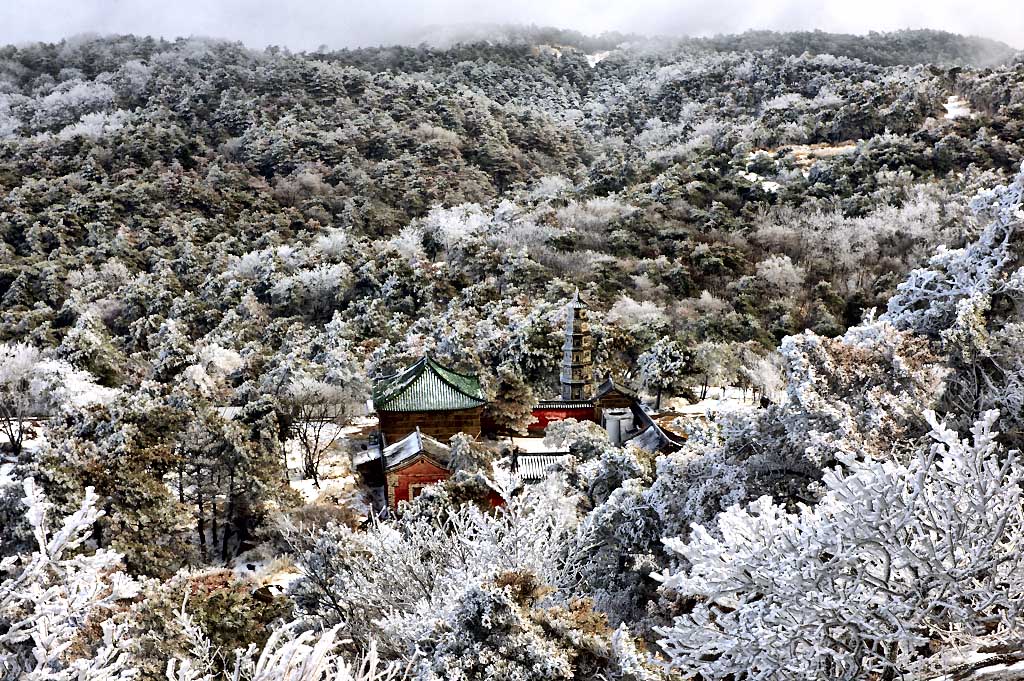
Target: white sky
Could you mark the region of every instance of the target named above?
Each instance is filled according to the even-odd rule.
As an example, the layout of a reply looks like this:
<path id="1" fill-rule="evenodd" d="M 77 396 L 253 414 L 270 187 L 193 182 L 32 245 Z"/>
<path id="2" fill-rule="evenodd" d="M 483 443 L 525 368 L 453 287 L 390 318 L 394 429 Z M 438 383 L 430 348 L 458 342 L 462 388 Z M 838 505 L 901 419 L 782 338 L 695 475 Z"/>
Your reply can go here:
<path id="1" fill-rule="evenodd" d="M 169 37 L 199 35 L 240 40 L 253 47 L 275 44 L 298 49 L 308 49 L 404 42 L 420 37 L 427 26 L 466 23 L 518 23 L 571 28 L 592 34 L 609 30 L 666 35 L 702 35 L 738 32 L 750 29 L 814 29 L 858 33 L 909 28 L 932 28 L 996 38 L 1024 49 L 1024 0 L 710 0 L 0 0 L 0 44 L 42 40 L 51 41 L 79 33 L 133 33 Z"/>

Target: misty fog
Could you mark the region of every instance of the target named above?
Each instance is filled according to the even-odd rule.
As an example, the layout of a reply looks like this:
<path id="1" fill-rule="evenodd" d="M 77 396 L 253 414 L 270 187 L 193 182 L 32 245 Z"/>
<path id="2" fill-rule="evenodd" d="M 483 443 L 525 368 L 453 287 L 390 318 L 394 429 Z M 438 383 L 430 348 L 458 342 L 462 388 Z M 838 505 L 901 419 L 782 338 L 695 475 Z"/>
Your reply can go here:
<path id="1" fill-rule="evenodd" d="M 1024 16 L 1016 0 L 989 0 L 983 13 L 971 0 L 937 0 L 928 4 L 909 1 L 823 2 L 812 0 L 784 0 L 768 2 L 753 0 L 640 0 L 631 3 L 608 0 L 525 0 L 514 3 L 482 3 L 475 0 L 380 0 L 182 0 L 172 3 L 155 0 L 7 0 L 0 4 L 0 44 L 58 40 L 79 33 L 134 33 L 168 37 L 198 35 L 238 40 L 257 48 L 273 43 L 295 49 L 335 48 L 396 43 L 442 43 L 453 31 L 478 30 L 480 25 L 513 23 L 568 28 L 591 34 L 613 31 L 651 35 L 705 35 L 740 32 L 751 29 L 808 30 L 860 33 L 911 28 L 932 28 L 999 39 L 1017 47 L 1024 47 Z"/>

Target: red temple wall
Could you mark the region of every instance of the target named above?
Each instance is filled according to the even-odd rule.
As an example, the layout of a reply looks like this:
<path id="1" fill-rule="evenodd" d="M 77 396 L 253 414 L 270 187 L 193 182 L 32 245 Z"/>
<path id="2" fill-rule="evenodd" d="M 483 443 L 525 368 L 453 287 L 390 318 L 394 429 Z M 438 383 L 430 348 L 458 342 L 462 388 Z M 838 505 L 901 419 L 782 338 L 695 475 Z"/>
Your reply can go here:
<path id="1" fill-rule="evenodd" d="M 395 509 L 400 501 L 410 501 L 414 498 L 411 493 L 417 485 L 429 485 L 446 480 L 450 477 L 451 472 L 434 464 L 431 460 L 425 457 L 420 457 L 410 465 L 387 474 L 388 502 L 391 508 Z M 496 492 L 492 490 L 488 493 L 487 502 L 492 509 L 504 504 L 504 499 Z"/>
<path id="2" fill-rule="evenodd" d="M 546 429 L 549 423 L 568 419 L 572 418 L 578 421 L 595 421 L 595 411 L 593 407 L 566 408 L 548 407 L 535 407 L 532 412 L 535 421 L 528 426 L 528 430 L 535 433 L 542 432 Z"/>
<path id="3" fill-rule="evenodd" d="M 393 509 L 401 501 L 412 501 L 411 491 L 414 485 L 427 485 L 446 480 L 450 477 L 451 473 L 446 469 L 438 466 L 425 457 L 421 457 L 411 464 L 400 469 L 387 474 L 388 500 Z"/>

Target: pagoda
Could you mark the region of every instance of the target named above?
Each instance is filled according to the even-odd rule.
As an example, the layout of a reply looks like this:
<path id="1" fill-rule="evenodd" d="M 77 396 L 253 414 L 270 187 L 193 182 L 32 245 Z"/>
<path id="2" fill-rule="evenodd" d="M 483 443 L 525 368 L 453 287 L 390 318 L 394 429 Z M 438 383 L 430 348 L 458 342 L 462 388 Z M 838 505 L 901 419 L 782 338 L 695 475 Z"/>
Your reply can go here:
<path id="1" fill-rule="evenodd" d="M 637 393 L 609 376 L 595 389 L 593 375 L 593 341 L 590 328 L 588 307 L 577 289 L 566 307 L 566 322 L 560 376 L 560 398 L 538 402 L 532 409 L 533 420 L 527 428 L 535 435 L 545 432 L 549 423 L 569 419 L 595 422 L 608 429 L 610 438 L 617 445 L 635 434 L 636 424 L 646 420 Z"/>
<path id="2" fill-rule="evenodd" d="M 560 378 L 561 388 L 561 399 L 566 402 L 571 402 L 587 400 L 591 397 L 590 392 L 593 381 L 592 354 L 592 340 L 588 318 L 588 310 L 586 305 L 581 299 L 577 288 L 573 297 L 567 306 L 567 316 Z"/>

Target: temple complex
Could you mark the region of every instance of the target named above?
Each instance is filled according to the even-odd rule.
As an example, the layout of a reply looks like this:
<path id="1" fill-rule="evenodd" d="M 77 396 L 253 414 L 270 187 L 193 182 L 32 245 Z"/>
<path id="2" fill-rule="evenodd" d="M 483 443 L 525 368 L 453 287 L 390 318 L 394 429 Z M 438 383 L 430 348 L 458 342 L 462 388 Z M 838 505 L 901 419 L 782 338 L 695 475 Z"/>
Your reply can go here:
<path id="1" fill-rule="evenodd" d="M 448 479 L 451 475 L 449 441 L 457 432 L 480 438 L 482 418 L 487 403 L 477 376 L 458 372 L 425 355 L 407 369 L 376 379 L 371 402 L 379 421 L 377 440 L 353 461 L 369 487 L 375 492 L 375 507 L 395 509 L 400 501 L 412 501 L 425 486 Z M 577 290 L 566 306 L 565 332 L 559 377 L 560 396 L 534 405 L 529 430 L 533 436 L 542 435 L 550 423 L 561 420 L 594 421 L 606 429 L 610 442 L 620 446 L 630 441 L 651 452 L 680 445 L 654 422 L 642 406 L 635 391 L 608 376 L 599 386 L 594 385 L 593 349 L 588 306 Z M 566 452 L 524 451 L 517 446 L 513 450 L 510 470 L 520 481 L 530 482 L 542 478 L 549 465 Z M 491 502 L 501 503 L 496 495 Z"/>

